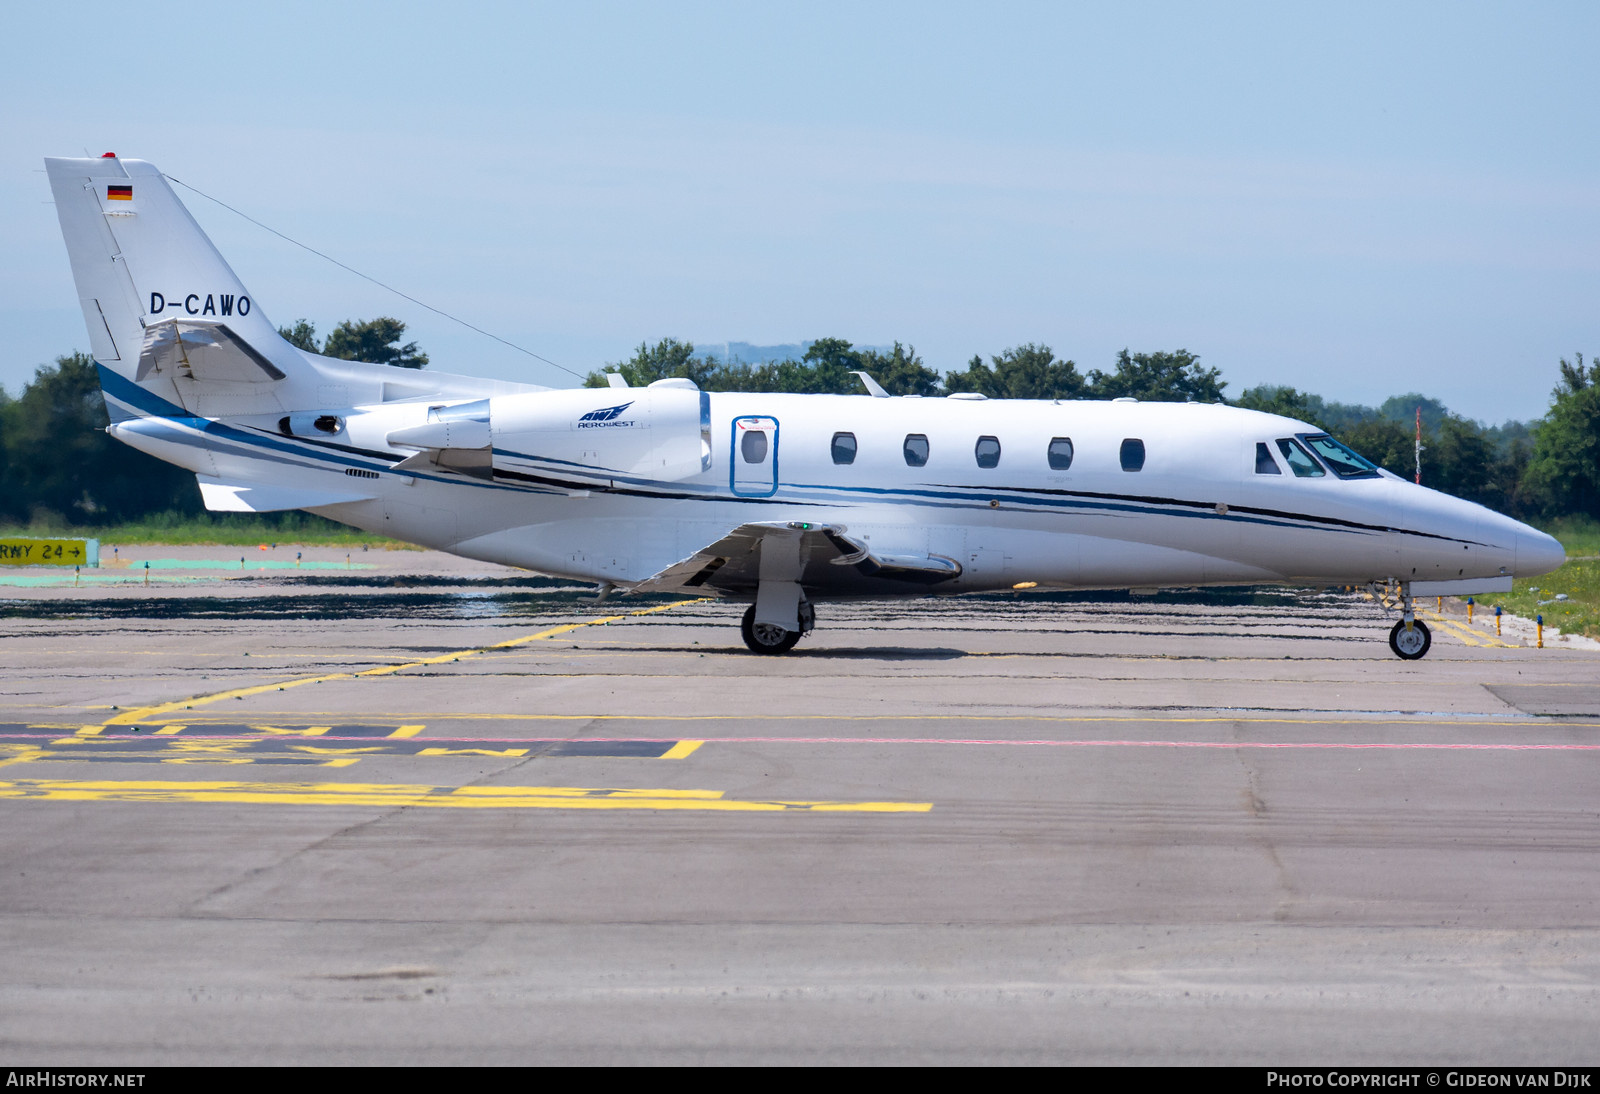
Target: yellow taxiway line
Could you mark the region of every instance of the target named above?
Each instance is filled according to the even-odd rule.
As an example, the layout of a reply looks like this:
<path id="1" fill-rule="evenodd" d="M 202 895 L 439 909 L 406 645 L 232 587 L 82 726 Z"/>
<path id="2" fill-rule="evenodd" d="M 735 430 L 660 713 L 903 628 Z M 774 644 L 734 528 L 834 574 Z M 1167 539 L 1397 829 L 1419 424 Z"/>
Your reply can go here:
<path id="1" fill-rule="evenodd" d="M 588 626 L 607 624 L 701 602 L 706 598 L 671 603 L 612 616 L 554 627 L 534 634 L 486 646 L 472 648 L 408 662 L 353 672 L 344 672 L 293 678 L 261 685 L 248 686 L 124 711 L 106 720 L 105 726 L 134 724 L 177 711 L 229 699 L 241 699 L 251 696 L 315 683 L 392 675 L 408 669 L 446 663 L 547 639 Z"/>
<path id="2" fill-rule="evenodd" d="M 1481 631 L 1462 622 L 1445 616 L 1433 610 L 1419 609 L 1418 614 L 1427 620 L 1446 628 L 1446 633 L 1458 638 L 1466 644 L 1471 646 L 1501 648 L 1520 648 L 1484 631 Z"/>
<path id="3" fill-rule="evenodd" d="M 1522 648 L 1520 645 L 1506 642 L 1502 639 L 1457 620 L 1446 616 L 1435 610 L 1414 605 L 1416 615 L 1427 622 L 1443 626 L 1445 634 L 1458 639 L 1467 645 L 1477 647 L 1506 648 Z M 1371 601 L 1377 602 L 1372 593 L 1362 590 L 1361 595 Z"/>
<path id="4" fill-rule="evenodd" d="M 880 813 L 929 812 L 933 804 L 928 802 L 768 801 L 729 800 L 719 791 L 702 790 L 508 786 L 437 787 L 411 784 L 352 783 L 288 783 L 220 781 L 118 781 L 21 779 L 0 782 L 0 799 L 174 803 L 208 803 L 449 808 L 528 808 L 634 810 L 868 812 Z"/>

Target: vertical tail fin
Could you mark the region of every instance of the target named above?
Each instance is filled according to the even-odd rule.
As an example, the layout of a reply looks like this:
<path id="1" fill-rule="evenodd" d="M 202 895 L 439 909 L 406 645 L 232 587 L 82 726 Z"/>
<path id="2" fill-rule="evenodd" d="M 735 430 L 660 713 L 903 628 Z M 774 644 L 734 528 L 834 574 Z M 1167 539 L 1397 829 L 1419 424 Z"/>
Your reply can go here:
<path id="1" fill-rule="evenodd" d="M 162 411 L 162 405 L 191 408 L 220 382 L 230 382 L 235 412 L 268 411 L 278 403 L 263 384 L 306 370 L 305 358 L 285 342 L 153 164 L 109 157 L 98 159 L 47 158 L 45 162 L 94 356 L 101 366 L 108 407 L 115 421 Z M 183 345 L 192 331 L 213 332 L 224 327 L 225 340 L 244 344 L 261 371 L 229 378 L 192 373 L 185 358 L 178 367 L 162 365 L 173 358 L 161 346 Z M 215 333 L 202 333 L 202 340 L 216 341 Z"/>

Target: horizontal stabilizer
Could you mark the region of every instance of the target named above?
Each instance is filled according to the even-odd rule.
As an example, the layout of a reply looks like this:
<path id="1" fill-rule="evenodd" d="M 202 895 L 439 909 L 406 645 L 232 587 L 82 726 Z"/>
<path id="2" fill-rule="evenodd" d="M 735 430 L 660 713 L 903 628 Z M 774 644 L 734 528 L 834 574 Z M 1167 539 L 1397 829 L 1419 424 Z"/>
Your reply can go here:
<path id="1" fill-rule="evenodd" d="M 171 379 L 177 377 L 206 382 L 261 383 L 285 379 L 285 374 L 223 323 L 202 321 L 170 320 L 149 325 L 145 330 L 135 380 L 141 382 L 155 374 Z"/>
<path id="2" fill-rule="evenodd" d="M 197 476 L 204 503 L 208 510 L 223 512 L 269 512 L 308 509 L 376 498 L 376 494 L 359 490 L 335 491 L 254 483 L 237 483 L 223 482 L 208 476 Z"/>

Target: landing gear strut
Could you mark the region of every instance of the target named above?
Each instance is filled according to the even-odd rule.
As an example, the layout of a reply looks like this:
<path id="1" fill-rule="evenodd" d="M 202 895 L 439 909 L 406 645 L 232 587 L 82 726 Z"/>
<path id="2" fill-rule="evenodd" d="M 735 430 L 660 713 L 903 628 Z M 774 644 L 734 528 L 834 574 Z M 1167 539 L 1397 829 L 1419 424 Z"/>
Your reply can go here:
<path id="1" fill-rule="evenodd" d="M 1413 600 L 1411 596 L 1409 583 L 1400 583 L 1400 600 L 1402 619 L 1394 625 L 1389 634 L 1389 645 L 1396 655 L 1407 660 L 1417 660 L 1425 656 L 1431 647 L 1431 632 L 1424 622 L 1415 619 Z"/>
<path id="2" fill-rule="evenodd" d="M 804 634 L 809 633 L 814 627 L 815 615 L 813 605 L 808 601 L 801 601 L 795 627 L 793 631 L 770 623 L 759 623 L 755 621 L 756 606 L 752 604 L 744 613 L 741 623 L 741 630 L 745 645 L 756 654 L 773 655 L 785 653 L 792 649 Z"/>

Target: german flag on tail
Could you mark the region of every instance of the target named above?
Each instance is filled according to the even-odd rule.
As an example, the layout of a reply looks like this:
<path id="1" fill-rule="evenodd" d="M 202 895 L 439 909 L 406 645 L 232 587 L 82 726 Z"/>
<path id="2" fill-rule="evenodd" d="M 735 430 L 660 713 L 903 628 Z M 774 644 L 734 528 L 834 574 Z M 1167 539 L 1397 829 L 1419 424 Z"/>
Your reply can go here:
<path id="1" fill-rule="evenodd" d="M 131 185 L 114 185 L 107 185 L 106 199 L 110 201 L 131 201 L 133 197 L 133 189 Z"/>

